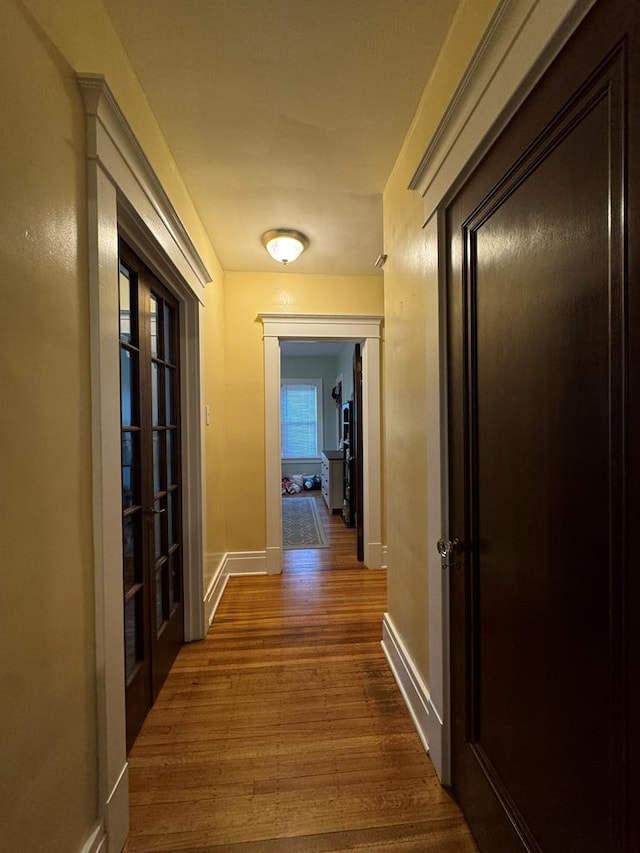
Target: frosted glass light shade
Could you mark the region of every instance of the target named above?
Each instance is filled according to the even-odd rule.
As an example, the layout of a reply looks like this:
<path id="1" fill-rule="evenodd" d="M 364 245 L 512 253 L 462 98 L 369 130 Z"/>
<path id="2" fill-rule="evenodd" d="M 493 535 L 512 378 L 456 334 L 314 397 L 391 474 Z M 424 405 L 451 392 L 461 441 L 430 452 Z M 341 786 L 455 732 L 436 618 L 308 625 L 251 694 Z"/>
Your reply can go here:
<path id="1" fill-rule="evenodd" d="M 308 238 L 300 232 L 287 229 L 273 229 L 262 234 L 262 242 L 268 252 L 274 260 L 285 265 L 296 260 L 309 244 Z"/>

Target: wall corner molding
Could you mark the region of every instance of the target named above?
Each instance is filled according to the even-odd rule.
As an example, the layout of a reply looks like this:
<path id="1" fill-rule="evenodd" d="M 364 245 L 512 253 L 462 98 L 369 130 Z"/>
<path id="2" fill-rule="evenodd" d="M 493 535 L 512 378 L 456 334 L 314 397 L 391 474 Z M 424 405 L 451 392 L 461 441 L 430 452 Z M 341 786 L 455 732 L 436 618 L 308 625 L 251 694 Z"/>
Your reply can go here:
<path id="1" fill-rule="evenodd" d="M 453 96 L 409 184 L 408 189 L 419 191 L 424 199 L 424 222 L 428 221 L 436 210 L 460 184 L 514 114 L 518 106 L 533 88 L 551 62 L 597 0 L 502 0 L 498 7 Z"/>
<path id="2" fill-rule="evenodd" d="M 202 290 L 212 278 L 180 217 L 171 202 L 103 75 L 90 73 L 77 73 L 77 78 L 84 100 L 88 124 L 88 158 L 97 160 L 116 185 L 122 185 L 121 163 L 125 164 L 173 241 L 172 252 L 167 252 L 187 281 L 193 288 Z M 119 154 L 119 158 L 114 158 L 114 151 Z M 190 274 L 185 275 L 187 266 Z M 158 233 L 153 229 L 154 237 Z"/>
<path id="3" fill-rule="evenodd" d="M 101 821 L 98 826 L 93 831 L 84 844 L 81 850 L 81 853 L 107 853 L 107 840 L 104 825 Z"/>
<path id="4" fill-rule="evenodd" d="M 381 642 L 382 648 L 425 750 L 428 752 L 440 780 L 444 785 L 450 781 L 446 745 L 446 730 L 442 717 L 433 704 L 429 691 L 401 639 L 389 614 L 385 612 L 383 620 L 383 638 Z"/>
<path id="5" fill-rule="evenodd" d="M 211 580 L 205 593 L 204 598 L 204 616 L 206 625 L 210 626 L 215 618 L 215 614 L 220 602 L 228 580 L 228 576 L 225 571 L 225 566 L 228 554 L 222 556 L 207 554 L 206 561 L 208 565 L 217 563 L 216 567 L 211 574 Z"/>

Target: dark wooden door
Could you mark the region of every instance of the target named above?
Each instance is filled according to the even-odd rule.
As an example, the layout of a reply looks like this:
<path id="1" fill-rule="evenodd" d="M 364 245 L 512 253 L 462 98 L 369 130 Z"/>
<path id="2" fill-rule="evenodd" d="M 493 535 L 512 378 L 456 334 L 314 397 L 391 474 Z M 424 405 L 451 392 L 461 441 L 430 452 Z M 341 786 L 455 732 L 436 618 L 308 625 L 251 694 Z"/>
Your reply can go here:
<path id="1" fill-rule="evenodd" d="M 550 853 L 617 853 L 640 850 L 638 831 L 638 576 L 634 537 L 640 486 L 638 208 L 638 3 L 600 0 L 506 130 L 447 210 L 450 467 L 450 535 L 463 541 L 451 568 L 452 786 L 483 852 L 528 851 Z"/>
<path id="2" fill-rule="evenodd" d="M 353 377 L 354 385 L 354 398 L 352 436 L 352 446 L 353 470 L 355 485 L 354 509 L 356 532 L 356 549 L 358 561 L 364 561 L 363 502 L 364 498 L 363 479 L 363 416 L 362 359 L 360 344 L 355 344 L 354 351 Z"/>
<path id="3" fill-rule="evenodd" d="M 181 505 L 178 304 L 156 277 L 125 244 L 120 244 L 120 322 L 123 524 L 123 556 L 127 749 L 131 746 L 166 677 L 184 637 Z"/>

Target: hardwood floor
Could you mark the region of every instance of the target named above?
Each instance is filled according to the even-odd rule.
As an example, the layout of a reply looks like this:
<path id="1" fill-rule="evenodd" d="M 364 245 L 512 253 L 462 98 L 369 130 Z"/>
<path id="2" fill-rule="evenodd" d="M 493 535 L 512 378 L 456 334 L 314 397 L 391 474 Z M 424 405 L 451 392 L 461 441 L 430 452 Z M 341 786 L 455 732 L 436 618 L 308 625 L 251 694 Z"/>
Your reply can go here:
<path id="1" fill-rule="evenodd" d="M 354 531 L 345 528 L 338 516 L 330 517 L 323 506 L 322 518 L 332 547 L 313 551 L 286 551 L 283 575 L 230 578 L 207 639 L 183 647 L 130 755 L 131 831 L 126 850 L 130 853 L 317 853 L 335 851 L 472 853 L 476 849 L 459 810 L 439 784 L 421 744 L 380 647 L 382 617 L 386 602 L 386 573 L 368 570 L 356 562 Z"/>

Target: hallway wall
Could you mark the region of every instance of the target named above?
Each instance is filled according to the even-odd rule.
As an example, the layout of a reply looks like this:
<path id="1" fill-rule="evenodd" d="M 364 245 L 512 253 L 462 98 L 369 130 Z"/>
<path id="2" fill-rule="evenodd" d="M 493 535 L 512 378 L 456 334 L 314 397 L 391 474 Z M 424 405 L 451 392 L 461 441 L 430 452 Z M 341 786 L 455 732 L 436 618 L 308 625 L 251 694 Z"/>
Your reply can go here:
<path id="1" fill-rule="evenodd" d="M 430 648 L 429 620 L 443 620 L 441 601 L 443 590 L 430 582 L 430 568 L 436 563 L 435 577 L 442 582 L 435 542 L 440 535 L 440 469 L 428 466 L 428 446 L 439 441 L 438 282 L 437 225 L 434 219 L 424 228 L 423 198 L 407 188 L 497 5 L 497 0 L 466 0 L 460 6 L 384 192 L 384 245 L 388 258 L 385 268 L 385 410 L 387 487 L 386 494 L 388 562 L 388 612 L 417 673 L 425 685 L 438 715 L 443 719 L 446 700 L 443 647 Z"/>
<path id="2" fill-rule="evenodd" d="M 87 214 L 87 182 L 84 105 L 74 73 L 78 71 L 104 74 L 216 282 L 208 291 L 207 330 L 215 361 L 222 343 L 221 275 L 217 261 L 143 94 L 99 1 L 0 0 L 0 110 L 2 114 L 0 236 L 2 309 L 0 313 L 1 368 L 0 441 L 2 460 L 0 503 L 1 560 L 0 727 L 0 852 L 63 853 L 82 850 L 100 826 L 97 760 L 96 673 L 92 497 L 91 410 Z M 210 387 L 221 375 L 214 367 L 207 373 Z M 214 540 L 221 535 L 212 524 Z"/>
<path id="3" fill-rule="evenodd" d="M 0 226 L 1 362 L 0 444 L 2 455 L 0 514 L 2 529 L 2 595 L 0 599 L 0 756 L 0 851 L 78 851 L 96 820 L 95 653 L 93 611 L 89 352 L 84 144 L 84 110 L 70 70 L 14 3 L 4 3 L 0 28 L 2 137 Z"/>

